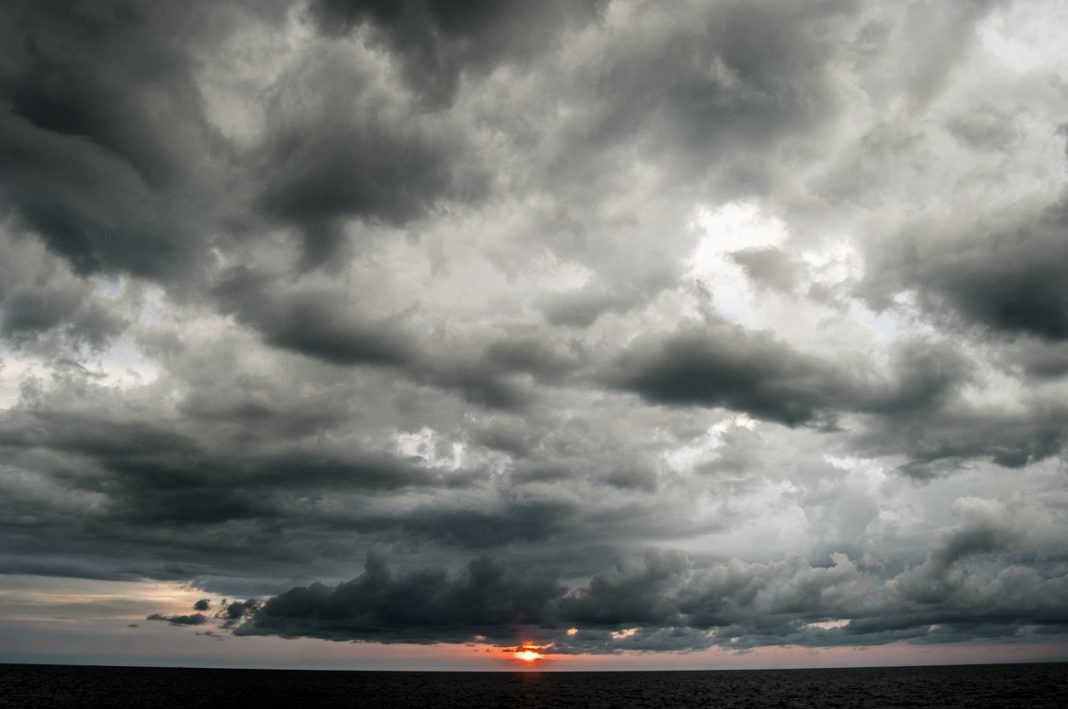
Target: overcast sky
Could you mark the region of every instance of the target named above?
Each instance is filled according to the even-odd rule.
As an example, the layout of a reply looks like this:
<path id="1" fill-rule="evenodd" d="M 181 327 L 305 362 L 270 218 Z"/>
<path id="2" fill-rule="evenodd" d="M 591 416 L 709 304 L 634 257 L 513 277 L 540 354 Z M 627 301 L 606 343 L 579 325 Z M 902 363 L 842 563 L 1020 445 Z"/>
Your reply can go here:
<path id="1" fill-rule="evenodd" d="M 1068 658 L 1068 53 L 1068 6 L 1055 0 L 970 2 L 517 0 L 321 0 L 286 2 L 10 2 L 0 32 L 0 660 L 357 667 L 492 667 L 522 642 L 572 667 L 751 666 Z"/>

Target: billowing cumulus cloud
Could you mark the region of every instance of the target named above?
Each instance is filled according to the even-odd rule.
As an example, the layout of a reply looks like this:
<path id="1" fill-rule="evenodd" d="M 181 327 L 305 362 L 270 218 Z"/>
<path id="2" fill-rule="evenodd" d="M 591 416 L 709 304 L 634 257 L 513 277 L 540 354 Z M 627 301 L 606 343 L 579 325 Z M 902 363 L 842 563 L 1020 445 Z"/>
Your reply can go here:
<path id="1" fill-rule="evenodd" d="M 539 643 L 572 654 L 979 641 L 1064 643 L 1068 302 L 1065 123 L 1068 71 L 1059 36 L 1068 16 L 1057 2 L 978 2 L 959 7 L 838 0 L 801 4 L 728 0 L 450 3 L 435 0 L 181 3 L 12 2 L 0 36 L 0 298 L 0 574 L 184 586 L 196 597 L 137 611 L 166 632 L 227 631 L 248 644 L 265 635 L 388 643 Z"/>
<path id="2" fill-rule="evenodd" d="M 962 497 L 954 507 L 961 522 L 936 530 L 923 562 L 888 578 L 840 553 L 817 566 L 796 555 L 760 564 L 733 559 L 700 567 L 679 554 L 654 551 L 593 576 L 586 585 L 565 588 L 554 574 L 536 568 L 528 581 L 485 558 L 474 561 L 453 578 L 440 569 L 425 569 L 394 577 L 381 557 L 371 556 L 361 577 L 329 588 L 320 584 L 294 588 L 267 600 L 236 632 L 379 642 L 458 642 L 480 638 L 508 646 L 532 637 L 560 652 L 619 652 L 624 650 L 691 649 L 717 644 L 740 649 L 768 643 L 823 645 L 881 644 L 902 639 L 937 642 L 981 630 L 986 637 L 1019 638 L 1057 630 L 1068 616 L 1068 606 L 1063 601 L 1068 579 L 1056 564 L 1036 556 L 1024 526 L 996 501 Z"/>
<path id="3" fill-rule="evenodd" d="M 926 243 L 922 235 L 929 225 L 908 229 L 884 255 L 876 283 L 884 282 L 894 272 L 902 279 L 894 286 L 916 290 L 926 307 L 958 316 L 967 323 L 1010 335 L 1028 335 L 1056 342 L 1068 338 L 1068 286 L 1065 273 L 1058 265 L 1067 257 L 1064 236 L 1068 227 L 1068 202 L 1062 197 L 1047 205 L 1022 207 L 1008 215 L 988 215 L 978 223 L 945 226 L 946 238 Z"/>
<path id="4" fill-rule="evenodd" d="M 460 6 L 440 0 L 416 0 L 399 3 L 357 0 L 320 0 L 309 5 L 318 30 L 328 35 L 342 35 L 365 27 L 370 28 L 374 41 L 385 43 L 400 61 L 406 80 L 432 103 L 450 100 L 465 72 L 483 73 L 504 62 L 521 61 L 541 54 L 559 41 L 559 34 L 573 27 L 581 27 L 595 19 L 606 3 L 601 0 L 581 0 L 577 2 L 550 1 L 534 5 L 521 2 L 473 2 Z"/>

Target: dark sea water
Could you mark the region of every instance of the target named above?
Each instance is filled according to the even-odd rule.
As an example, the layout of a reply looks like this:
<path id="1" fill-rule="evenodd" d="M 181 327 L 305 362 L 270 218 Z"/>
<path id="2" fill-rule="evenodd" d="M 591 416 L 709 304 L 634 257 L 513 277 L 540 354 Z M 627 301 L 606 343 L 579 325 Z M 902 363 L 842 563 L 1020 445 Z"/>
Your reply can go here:
<path id="1" fill-rule="evenodd" d="M 399 672 L 336 672 L 17 665 L 0 665 L 0 707 L 24 709 L 43 707 L 133 707 L 170 708 L 271 706 L 322 707 L 758 707 L 1068 707 L 1068 663 L 890 668 L 743 671 L 520 673 Z"/>

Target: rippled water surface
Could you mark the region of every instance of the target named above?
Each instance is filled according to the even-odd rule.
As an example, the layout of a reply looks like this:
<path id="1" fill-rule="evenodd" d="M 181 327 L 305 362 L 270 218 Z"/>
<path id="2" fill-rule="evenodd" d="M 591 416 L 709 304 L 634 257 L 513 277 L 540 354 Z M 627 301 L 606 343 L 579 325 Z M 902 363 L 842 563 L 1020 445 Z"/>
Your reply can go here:
<path id="1" fill-rule="evenodd" d="M 892 668 L 744 671 L 543 673 L 340 672 L 133 668 L 23 665 L 0 665 L 0 707 L 173 707 L 177 708 L 262 706 L 335 707 L 751 707 L 1068 707 L 1068 663 Z"/>

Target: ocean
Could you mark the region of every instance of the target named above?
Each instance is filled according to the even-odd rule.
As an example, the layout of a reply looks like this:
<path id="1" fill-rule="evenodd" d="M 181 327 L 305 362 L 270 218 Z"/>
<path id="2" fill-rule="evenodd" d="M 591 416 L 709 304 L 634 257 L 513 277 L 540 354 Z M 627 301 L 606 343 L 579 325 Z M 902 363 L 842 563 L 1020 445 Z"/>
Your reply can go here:
<path id="1" fill-rule="evenodd" d="M 497 707 L 516 709 L 531 707 L 927 707 L 1068 707 L 1068 663 L 792 670 L 617 672 L 374 672 L 243 670 L 33 665 L 0 665 L 0 708 L 27 709 L 54 707 L 222 708 L 252 706 L 340 707 Z"/>

